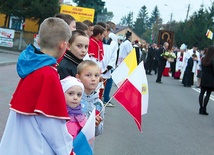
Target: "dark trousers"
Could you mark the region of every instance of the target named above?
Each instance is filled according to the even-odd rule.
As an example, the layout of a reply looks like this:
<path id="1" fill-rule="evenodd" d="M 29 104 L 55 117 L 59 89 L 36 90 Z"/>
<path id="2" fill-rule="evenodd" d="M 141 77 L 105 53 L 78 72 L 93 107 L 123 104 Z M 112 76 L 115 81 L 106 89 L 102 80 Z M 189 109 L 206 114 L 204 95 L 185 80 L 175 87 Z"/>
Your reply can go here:
<path id="1" fill-rule="evenodd" d="M 112 78 L 108 78 L 110 79 L 107 79 L 105 87 L 103 96 L 103 100 L 104 102 L 108 102 L 110 99 L 110 93 L 112 86 L 113 82 Z"/>
<path id="2" fill-rule="evenodd" d="M 151 74 L 153 62 L 152 58 L 151 60 L 147 60 L 146 65 L 146 74 Z"/>
<path id="3" fill-rule="evenodd" d="M 175 61 L 170 63 L 170 67 L 172 75 L 173 78 L 175 73 L 175 68 L 176 62 Z"/>
<path id="4" fill-rule="evenodd" d="M 156 75 L 158 68 L 158 60 L 154 60 L 153 62 L 153 66 L 152 67 Z"/>
<path id="5" fill-rule="evenodd" d="M 156 82 L 161 82 L 162 74 L 164 70 L 166 64 L 165 60 L 164 62 L 160 62 L 158 66 L 158 71 L 157 78 Z"/>

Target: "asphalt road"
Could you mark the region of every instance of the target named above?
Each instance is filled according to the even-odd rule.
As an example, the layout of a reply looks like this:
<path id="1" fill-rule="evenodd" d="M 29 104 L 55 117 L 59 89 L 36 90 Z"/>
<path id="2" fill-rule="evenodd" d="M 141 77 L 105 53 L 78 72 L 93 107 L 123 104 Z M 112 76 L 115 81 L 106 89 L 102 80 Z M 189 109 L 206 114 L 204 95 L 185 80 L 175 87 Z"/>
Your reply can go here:
<path id="1" fill-rule="evenodd" d="M 114 108 L 106 108 L 105 130 L 104 134 L 97 138 L 96 141 L 97 142 L 95 151 L 96 155 L 121 155 L 119 154 L 128 155 L 203 155 L 213 155 L 214 153 L 213 149 L 214 143 L 214 98 L 212 93 L 212 100 L 209 101 L 208 108 L 209 116 L 203 116 L 198 114 L 199 102 L 198 104 L 199 89 L 193 88 L 187 88 L 182 86 L 180 81 L 176 80 L 171 77 L 163 77 L 163 84 L 159 84 L 155 83 L 156 75 L 148 76 L 149 86 L 149 107 L 147 115 L 143 115 L 143 133 L 141 134 L 138 130 L 133 120 L 129 115 L 119 104 Z"/>
<path id="2" fill-rule="evenodd" d="M 132 117 L 114 100 L 113 101 L 117 106 L 113 108 L 106 108 L 104 127 L 105 127 L 103 135 L 96 137 L 94 151 L 96 155 L 206 155 L 214 155 L 213 145 L 214 146 L 214 99 L 213 94 L 209 102 L 208 107 L 209 116 L 203 116 L 198 114 L 198 108 L 199 106 L 198 101 L 199 89 L 183 87 L 180 81 L 175 80 L 171 77 L 162 77 L 163 84 L 159 84 L 155 83 L 156 75 L 148 76 L 149 86 L 149 103 L 148 114 L 142 116 L 143 118 L 143 133 L 140 133 Z M 9 110 L 9 104 L 11 96 L 15 89 L 19 79 L 15 70 L 16 66 L 15 64 L 7 64 L 9 65 L 0 66 L 0 140 L 2 135 L 5 125 Z M 116 87 L 113 85 L 111 93 L 115 93 Z M 3 58 L 0 52 L 0 60 Z"/>

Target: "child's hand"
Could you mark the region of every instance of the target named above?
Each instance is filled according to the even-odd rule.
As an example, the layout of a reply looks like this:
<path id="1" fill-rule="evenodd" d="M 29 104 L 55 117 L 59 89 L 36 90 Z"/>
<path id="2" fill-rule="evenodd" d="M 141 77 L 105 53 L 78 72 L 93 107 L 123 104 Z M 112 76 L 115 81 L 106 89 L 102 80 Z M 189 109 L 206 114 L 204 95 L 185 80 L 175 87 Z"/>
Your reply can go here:
<path id="1" fill-rule="evenodd" d="M 96 124 L 95 122 L 96 127 L 99 125 L 102 120 L 102 117 L 98 115 L 96 117 Z"/>

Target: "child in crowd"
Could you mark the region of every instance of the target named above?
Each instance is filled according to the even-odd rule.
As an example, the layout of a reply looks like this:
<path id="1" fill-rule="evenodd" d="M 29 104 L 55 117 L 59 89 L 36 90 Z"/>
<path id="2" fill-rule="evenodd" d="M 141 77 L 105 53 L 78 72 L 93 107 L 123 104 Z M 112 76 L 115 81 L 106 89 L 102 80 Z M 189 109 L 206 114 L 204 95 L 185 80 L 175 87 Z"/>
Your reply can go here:
<path id="1" fill-rule="evenodd" d="M 56 14 L 55 17 L 62 19 L 68 24 L 71 31 L 77 30 L 76 29 L 76 21 L 74 17 L 68 14 L 58 13 L 60 14 Z M 63 58 L 63 56 L 61 57 L 57 60 L 57 63 L 60 63 Z"/>
<path id="2" fill-rule="evenodd" d="M 189 58 L 187 64 L 184 74 L 184 76 L 182 80 L 182 85 L 183 83 L 184 87 L 191 87 L 193 84 L 194 72 L 192 71 L 193 69 L 194 61 L 197 61 L 197 56 L 196 54 L 192 54 L 192 57 Z"/>
<path id="3" fill-rule="evenodd" d="M 40 26 L 39 33 L 39 40 L 40 50 L 35 48 L 33 45 L 29 45 L 19 56 L 17 66 L 17 71 L 20 78 L 21 78 L 10 103 L 10 111 L 4 133 L 0 145 L 0 154 L 3 155 L 58 155 L 67 155 L 71 153 L 73 140 L 71 135 L 68 132 L 66 126 L 66 120 L 70 120 L 66 107 L 65 99 L 58 75 L 55 67 L 57 58 L 61 57 L 65 51 L 68 39 L 71 37 L 71 32 L 66 22 L 58 18 L 51 17 L 44 20 Z"/>
<path id="4" fill-rule="evenodd" d="M 89 29 L 87 25 L 85 23 L 81 22 L 76 22 L 76 28 L 77 30 L 81 30 L 87 34 L 88 33 L 88 29 Z"/>
<path id="5" fill-rule="evenodd" d="M 81 109 L 81 105 L 80 102 L 84 91 L 84 87 L 80 80 L 76 79 L 75 77 L 69 76 L 61 80 L 61 82 L 63 90 L 65 97 L 67 108 L 68 113 L 70 117 L 70 120 L 66 123 L 68 130 L 68 132 L 74 137 L 72 138 L 76 138 L 76 137 L 82 128 L 85 124 L 87 119 L 85 113 L 84 115 Z"/>
<path id="6" fill-rule="evenodd" d="M 96 62 L 101 69 L 102 66 L 102 62 L 104 55 L 103 45 L 102 41 L 104 37 L 104 34 L 106 30 L 103 26 L 99 25 L 95 25 L 93 30 L 93 34 L 89 41 L 89 44 L 88 53 L 92 61 Z"/>
<path id="7" fill-rule="evenodd" d="M 78 64 L 82 62 L 87 53 L 89 42 L 89 38 L 83 31 L 79 30 L 76 30 L 72 32 L 72 36 L 69 40 L 69 45 L 68 43 L 67 49 L 63 57 L 63 58 L 59 64 L 58 68 L 58 72 L 60 76 L 60 79 L 62 79 L 70 75 L 71 76 L 75 76 L 77 72 L 77 68 Z"/>
<path id="8" fill-rule="evenodd" d="M 104 54 L 104 58 L 102 67 L 104 71 L 101 75 L 104 78 L 102 79 L 106 79 L 106 82 L 103 84 L 105 85 L 104 94 L 102 89 L 100 89 L 100 93 L 99 95 L 101 99 L 102 95 L 103 95 L 103 100 L 105 105 L 110 99 L 110 92 L 112 85 L 113 81 L 111 77 L 111 74 L 114 68 L 115 68 L 117 53 L 118 47 L 118 43 L 116 42 L 111 38 L 110 37 L 111 28 L 109 24 L 106 24 L 107 29 L 107 33 L 105 33 L 105 36 L 103 40 Z M 110 102 L 106 105 L 109 107 L 114 107 L 114 104 Z"/>
<path id="9" fill-rule="evenodd" d="M 117 64 L 117 66 L 120 64 L 131 51 L 133 47 L 132 46 L 131 40 L 132 36 L 132 32 L 128 31 L 127 31 L 125 35 L 126 35 L 126 39 L 121 43 L 119 53 Z"/>
<path id="10" fill-rule="evenodd" d="M 92 37 L 90 38 L 88 52 L 90 59 L 91 60 L 95 62 L 99 67 L 101 71 L 102 72 L 106 71 L 103 68 L 103 62 L 104 54 L 103 43 L 102 41 L 106 32 L 106 27 L 105 23 L 101 22 L 100 21 L 99 25 L 95 25 L 94 28 Z M 102 99 L 102 95 L 101 97 L 104 87 L 102 80 L 104 79 L 100 78 L 100 82 L 98 88 L 99 88 L 98 90 L 100 93 L 99 98 Z"/>
<path id="11" fill-rule="evenodd" d="M 82 22 L 88 26 L 88 32 L 87 33 L 90 38 L 93 34 L 94 24 L 89 20 L 85 20 Z"/>
<path id="12" fill-rule="evenodd" d="M 55 17 L 62 19 L 68 24 L 71 30 L 72 31 L 76 30 L 76 21 L 74 17 L 68 14 L 58 13 L 60 14 L 55 15 Z"/>
<path id="13" fill-rule="evenodd" d="M 100 69 L 98 65 L 94 62 L 90 60 L 85 60 L 79 64 L 77 68 L 77 73 L 76 77 L 79 79 L 80 79 L 84 86 L 84 93 L 81 101 L 82 107 L 83 112 L 86 114 L 87 118 L 89 117 L 94 107 L 96 107 L 96 123 L 95 136 L 102 134 L 104 121 L 103 122 L 104 116 L 104 107 L 102 102 L 99 98 L 99 96 L 95 89 L 96 89 L 100 79 Z"/>

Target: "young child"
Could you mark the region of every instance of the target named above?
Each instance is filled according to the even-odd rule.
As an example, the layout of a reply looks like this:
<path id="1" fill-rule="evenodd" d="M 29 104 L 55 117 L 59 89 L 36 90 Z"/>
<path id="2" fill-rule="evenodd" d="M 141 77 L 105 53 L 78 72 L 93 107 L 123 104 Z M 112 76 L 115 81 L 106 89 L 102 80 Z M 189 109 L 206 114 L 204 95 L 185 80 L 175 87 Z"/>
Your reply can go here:
<path id="1" fill-rule="evenodd" d="M 69 43 L 66 51 L 63 58 L 60 63 L 58 67 L 58 72 L 60 76 L 60 79 L 62 79 L 70 75 L 71 76 L 75 76 L 77 72 L 77 65 L 83 61 L 83 59 L 87 53 L 88 48 L 89 44 L 89 38 L 83 31 L 79 30 L 76 30 L 72 32 L 72 36 L 69 40 Z"/>
<path id="2" fill-rule="evenodd" d="M 85 60 L 78 65 L 77 69 L 77 73 L 76 77 L 79 79 L 80 79 L 84 86 L 84 93 L 81 102 L 83 112 L 86 114 L 87 118 L 89 117 L 94 107 L 96 107 L 96 123 L 95 136 L 101 135 L 103 131 L 103 127 L 104 121 L 103 123 L 104 115 L 104 107 L 102 102 L 99 98 L 99 96 L 95 89 L 96 89 L 99 82 L 100 76 L 100 69 L 98 65 L 94 62 L 90 60 Z"/>
<path id="3" fill-rule="evenodd" d="M 76 29 L 76 21 L 74 17 L 68 14 L 58 13 L 60 14 L 56 14 L 55 17 L 62 19 L 68 24 L 71 31 L 77 30 Z M 57 63 L 60 63 L 63 58 L 63 56 L 61 57 L 57 60 Z"/>
<path id="4" fill-rule="evenodd" d="M 86 33 L 87 34 L 88 33 L 88 29 L 89 29 L 87 25 L 85 23 L 81 22 L 76 22 L 76 29 L 79 30 L 80 30 Z"/>
<path id="5" fill-rule="evenodd" d="M 99 25 L 95 25 L 93 30 L 93 34 L 90 39 L 89 42 L 89 44 L 88 53 L 92 61 L 96 62 L 101 69 L 102 67 L 102 62 L 104 55 L 103 45 L 102 41 L 104 37 L 104 32 L 105 34 L 106 30 L 103 26 Z"/>
<path id="6" fill-rule="evenodd" d="M 66 107 L 65 99 L 58 75 L 55 67 L 57 58 L 61 57 L 65 50 L 68 40 L 71 36 L 71 32 L 67 24 L 62 19 L 51 17 L 43 21 L 39 30 L 39 38 L 40 50 L 36 49 L 33 45 L 29 45 L 20 55 L 18 59 L 17 68 L 18 75 L 21 79 L 18 85 L 10 103 L 10 111 L 4 133 L 0 145 L 0 155 L 13 155 L 15 154 L 20 155 L 67 155 L 71 153 L 73 140 L 71 135 L 68 132 L 66 126 L 66 120 L 70 120 Z"/>
<path id="7" fill-rule="evenodd" d="M 68 14 L 58 13 L 60 14 L 56 14 L 55 17 L 62 19 L 68 24 L 71 30 L 72 31 L 76 30 L 76 21 L 74 17 Z"/>
<path id="8" fill-rule="evenodd" d="M 74 77 L 69 76 L 61 80 L 61 83 L 65 97 L 67 108 L 68 113 L 70 118 L 70 120 L 66 123 L 68 131 L 75 139 L 79 132 L 85 124 L 87 119 L 85 115 L 82 111 L 80 102 L 84 91 L 84 87 L 82 83 L 77 79 Z"/>
<path id="9" fill-rule="evenodd" d="M 87 33 L 90 38 L 93 34 L 94 24 L 89 20 L 85 20 L 82 22 L 88 26 L 88 32 Z"/>
<path id="10" fill-rule="evenodd" d="M 103 39 L 104 55 L 103 66 L 103 70 L 106 70 L 100 75 L 104 78 L 102 79 L 106 79 L 106 82 L 104 83 L 105 87 L 104 89 L 104 93 L 102 94 L 103 90 L 101 89 L 100 88 L 100 93 L 99 95 L 101 99 L 102 95 L 103 95 L 103 101 L 105 105 L 110 99 L 110 92 L 112 85 L 113 81 L 111 77 L 111 74 L 114 68 L 115 68 L 117 53 L 118 47 L 118 43 L 116 42 L 111 38 L 110 37 L 111 29 L 110 25 L 106 24 L 107 29 L 107 33 L 105 33 L 105 38 Z M 114 104 L 110 102 L 106 105 L 109 107 L 114 107 Z"/>
<path id="11" fill-rule="evenodd" d="M 197 56 L 196 54 L 192 54 L 192 57 L 189 58 L 187 64 L 184 74 L 182 81 L 182 83 L 184 86 L 185 87 L 190 87 L 194 84 L 193 83 L 194 74 L 192 70 L 193 70 L 194 61 L 197 61 Z"/>

